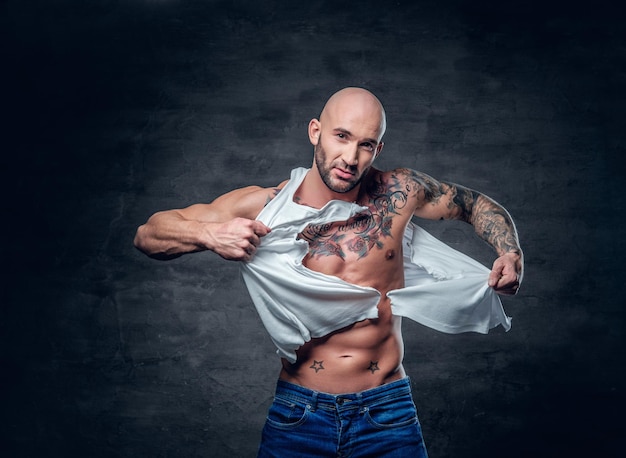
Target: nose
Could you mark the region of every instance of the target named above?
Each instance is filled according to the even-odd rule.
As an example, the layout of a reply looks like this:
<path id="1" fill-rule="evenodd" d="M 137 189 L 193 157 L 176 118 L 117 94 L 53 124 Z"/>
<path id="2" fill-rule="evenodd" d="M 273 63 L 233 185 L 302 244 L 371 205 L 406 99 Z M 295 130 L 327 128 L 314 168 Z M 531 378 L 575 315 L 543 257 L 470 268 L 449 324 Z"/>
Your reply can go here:
<path id="1" fill-rule="evenodd" d="M 346 164 L 346 165 L 351 166 L 356 166 L 358 163 L 358 145 L 354 145 L 350 144 L 351 145 L 347 145 L 342 155 L 342 158 Z"/>

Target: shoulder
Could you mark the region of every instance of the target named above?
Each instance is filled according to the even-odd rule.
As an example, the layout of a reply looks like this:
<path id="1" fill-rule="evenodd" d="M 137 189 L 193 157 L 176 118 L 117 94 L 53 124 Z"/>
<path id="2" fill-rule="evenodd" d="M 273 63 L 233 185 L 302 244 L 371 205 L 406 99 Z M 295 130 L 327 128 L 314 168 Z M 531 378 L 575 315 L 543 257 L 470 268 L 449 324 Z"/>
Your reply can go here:
<path id="1" fill-rule="evenodd" d="M 440 183 L 434 178 L 426 173 L 408 168 L 398 168 L 387 172 L 393 178 L 402 182 L 411 184 L 413 186 L 419 186 L 429 188 L 435 188 L 440 186 Z"/>
<path id="2" fill-rule="evenodd" d="M 238 189 L 224 195 L 233 198 L 238 199 L 260 201 L 268 201 L 273 199 L 280 191 L 281 187 L 270 187 L 252 186 L 248 186 L 243 188 Z"/>
<path id="3" fill-rule="evenodd" d="M 266 205 L 276 197 L 284 186 L 286 182 L 284 182 L 274 187 L 250 186 L 238 189 L 226 194 L 215 201 L 223 205 L 229 206 L 234 216 L 254 219 Z"/>
<path id="4" fill-rule="evenodd" d="M 393 192 L 400 191 L 407 194 L 407 197 L 411 195 L 420 195 L 426 198 L 431 198 L 442 193 L 442 184 L 428 174 L 407 168 L 398 168 L 386 171 L 372 169 L 368 176 L 366 185 L 369 193 L 383 192 Z"/>
<path id="5" fill-rule="evenodd" d="M 181 211 L 186 217 L 202 221 L 221 222 L 227 221 L 238 217 L 250 219 L 255 219 L 264 207 L 272 200 L 276 197 L 286 182 L 280 183 L 280 185 L 273 187 L 249 186 L 233 190 L 218 197 L 209 204 L 195 204 Z"/>

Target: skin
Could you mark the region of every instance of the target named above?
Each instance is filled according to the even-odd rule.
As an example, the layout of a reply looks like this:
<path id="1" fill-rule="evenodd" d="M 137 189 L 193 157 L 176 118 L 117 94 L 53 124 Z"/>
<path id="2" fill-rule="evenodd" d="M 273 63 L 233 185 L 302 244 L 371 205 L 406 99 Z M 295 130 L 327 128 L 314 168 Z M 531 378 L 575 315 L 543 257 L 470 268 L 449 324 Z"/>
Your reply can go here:
<path id="1" fill-rule="evenodd" d="M 483 194 L 455 184 L 440 182 L 425 174 L 409 169 L 381 171 L 371 166 L 383 148 L 382 139 L 386 124 L 384 109 L 376 97 L 368 91 L 357 88 L 346 88 L 330 97 L 318 119 L 311 119 L 308 128 L 309 139 L 314 148 L 314 162 L 293 199 L 298 203 L 320 209 L 331 199 L 357 202 L 370 210 L 356 215 L 351 220 L 319 226 L 309 226 L 298 236 L 309 243 L 309 251 L 302 262 L 307 268 L 339 277 L 350 283 L 377 288 L 381 293 L 377 319 L 361 321 L 321 338 L 310 340 L 298 350 L 296 364 L 282 359 L 281 379 L 316 390 L 331 393 L 359 392 L 405 377 L 402 361 L 404 353 L 400 318 L 392 315 L 386 292 L 404 287 L 401 237 L 412 216 L 430 219 L 457 219 L 473 225 L 478 235 L 493 247 L 498 256 L 487 281 L 500 295 L 515 295 L 522 279 L 523 259 L 513 221 L 504 208 Z M 284 187 L 285 181 L 274 188 L 247 187 L 227 193 L 210 203 L 156 213 L 136 231 L 135 246 L 148 255 L 160 259 L 168 259 L 192 252 L 210 250 L 228 260 L 249 261 L 271 229 L 255 219 L 261 210 Z"/>

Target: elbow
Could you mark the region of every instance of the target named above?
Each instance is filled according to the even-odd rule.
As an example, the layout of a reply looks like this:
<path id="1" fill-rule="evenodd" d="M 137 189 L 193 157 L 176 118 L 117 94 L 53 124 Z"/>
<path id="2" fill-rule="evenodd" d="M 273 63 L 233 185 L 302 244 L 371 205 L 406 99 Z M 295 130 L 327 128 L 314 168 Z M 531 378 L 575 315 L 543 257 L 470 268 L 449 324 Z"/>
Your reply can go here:
<path id="1" fill-rule="evenodd" d="M 145 231 L 145 225 L 141 225 L 143 226 L 139 226 L 136 232 L 133 242 L 134 246 L 140 251 L 145 252 L 144 242 L 144 238 L 143 234 Z"/>
<path id="2" fill-rule="evenodd" d="M 146 224 L 139 226 L 137 230 L 134 238 L 133 243 L 136 249 L 149 256 L 153 256 L 155 253 L 150 249 L 149 238 L 147 234 L 148 230 Z"/>
<path id="3" fill-rule="evenodd" d="M 181 255 L 178 253 L 168 253 L 161 250 L 157 243 L 156 245 L 150 234 L 150 229 L 147 223 L 138 227 L 133 241 L 134 247 L 150 258 L 158 260 L 168 260 L 175 259 Z"/>

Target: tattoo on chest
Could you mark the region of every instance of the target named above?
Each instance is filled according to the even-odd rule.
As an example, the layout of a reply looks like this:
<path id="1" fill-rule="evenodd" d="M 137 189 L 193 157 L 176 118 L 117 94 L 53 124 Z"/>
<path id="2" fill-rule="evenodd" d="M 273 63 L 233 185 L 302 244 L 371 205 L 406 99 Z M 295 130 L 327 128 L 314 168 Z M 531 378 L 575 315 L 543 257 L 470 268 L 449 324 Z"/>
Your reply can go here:
<path id="1" fill-rule="evenodd" d="M 366 257 L 371 250 L 384 248 L 384 239 L 392 237 L 391 231 L 394 219 L 398 212 L 406 206 L 409 189 L 397 180 L 390 184 L 381 180 L 372 183 L 367 190 L 367 202 L 363 205 L 368 207 L 367 211 L 356 215 L 348 221 L 336 223 L 313 224 L 306 227 L 299 237 L 309 243 L 309 255 L 316 259 L 325 256 L 336 256 L 342 259 L 346 259 L 346 251 L 356 253 L 359 259 Z"/>

